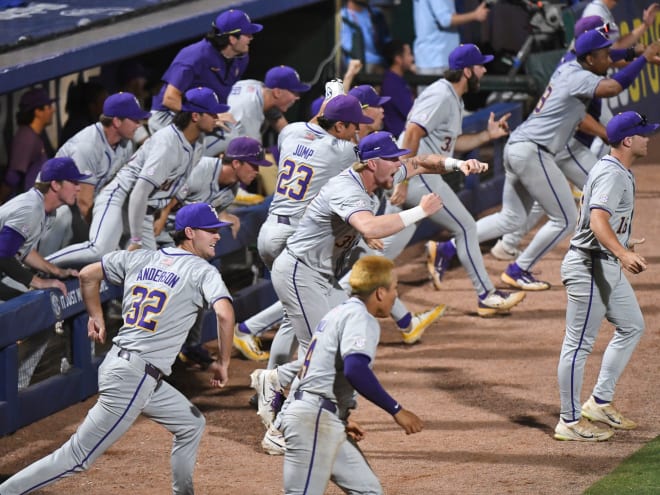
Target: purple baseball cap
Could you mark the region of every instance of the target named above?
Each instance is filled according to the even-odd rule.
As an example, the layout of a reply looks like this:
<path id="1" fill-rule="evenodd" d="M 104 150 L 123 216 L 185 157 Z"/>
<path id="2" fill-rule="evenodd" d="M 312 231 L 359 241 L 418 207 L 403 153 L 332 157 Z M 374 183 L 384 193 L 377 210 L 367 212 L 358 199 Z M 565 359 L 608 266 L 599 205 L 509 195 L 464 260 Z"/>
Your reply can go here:
<path id="1" fill-rule="evenodd" d="M 308 91 L 312 87 L 308 84 L 302 83 L 298 74 L 293 68 L 283 65 L 282 65 L 269 69 L 265 76 L 264 85 L 268 88 L 276 88 L 288 90 L 295 93 L 302 93 Z"/>
<path id="2" fill-rule="evenodd" d="M 612 41 L 603 33 L 600 30 L 594 29 L 584 33 L 575 40 L 575 52 L 578 57 L 581 57 L 590 53 L 596 50 L 608 47 L 612 45 Z"/>
<path id="3" fill-rule="evenodd" d="M 660 124 L 654 124 L 648 123 L 646 117 L 634 111 L 627 111 L 618 114 L 609 121 L 606 127 L 607 136 L 610 143 L 617 143 L 627 137 L 636 135 L 645 136 L 650 134 L 656 131 L 660 128 Z"/>
<path id="4" fill-rule="evenodd" d="M 579 18 L 574 25 L 574 36 L 576 39 L 586 32 L 603 26 L 603 21 L 601 17 L 596 15 Z"/>
<path id="5" fill-rule="evenodd" d="M 362 161 L 373 158 L 395 158 L 410 153 L 410 149 L 402 149 L 398 148 L 394 137 L 390 132 L 384 131 L 378 131 L 364 137 L 358 144 L 358 155 Z"/>
<path id="6" fill-rule="evenodd" d="M 209 203 L 193 203 L 184 206 L 177 211 L 175 218 L 175 230 L 179 231 L 183 230 L 187 227 L 203 229 L 213 229 L 233 225 L 229 222 L 220 221 L 214 208 Z"/>
<path id="7" fill-rule="evenodd" d="M 490 62 L 494 59 L 494 55 L 483 55 L 478 47 L 473 44 L 461 44 L 453 50 L 448 57 L 449 67 L 452 70 L 458 70 L 476 65 L 484 65 Z"/>
<path id="8" fill-rule="evenodd" d="M 259 141 L 251 137 L 245 136 L 237 137 L 230 141 L 224 155 L 227 158 L 246 162 L 252 165 L 261 166 L 270 166 L 274 164 L 265 158 L 265 153 L 264 149 Z"/>
<path id="9" fill-rule="evenodd" d="M 319 97 L 312 101 L 311 105 L 310 106 L 310 114 L 312 117 L 316 116 L 319 112 L 321 107 L 324 100 L 324 96 L 319 96 Z"/>
<path id="10" fill-rule="evenodd" d="M 106 98 L 103 105 L 103 115 L 108 117 L 127 118 L 134 120 L 144 120 L 149 118 L 151 113 L 143 110 L 140 106 L 139 102 L 135 96 L 129 92 L 121 92 L 110 95 Z"/>
<path id="11" fill-rule="evenodd" d="M 42 107 L 54 103 L 56 100 L 50 97 L 48 93 L 45 89 L 38 87 L 29 90 L 22 94 L 19 103 L 19 109 L 22 111 L 27 111 Z"/>
<path id="12" fill-rule="evenodd" d="M 351 89 L 348 94 L 356 97 L 360 102 L 362 106 L 377 107 L 381 107 L 392 98 L 388 96 L 381 97 L 371 85 L 360 85 Z"/>
<path id="13" fill-rule="evenodd" d="M 349 95 L 337 95 L 328 101 L 324 109 L 322 116 L 330 120 L 354 123 L 372 124 L 374 120 L 364 115 L 359 100 L 353 96 Z"/>
<path id="14" fill-rule="evenodd" d="M 38 180 L 40 182 L 60 181 L 65 180 L 73 182 L 78 182 L 82 180 L 90 178 L 92 174 L 81 174 L 75 164 L 74 160 L 69 157 L 56 157 L 48 160 L 42 165 Z"/>
<path id="15" fill-rule="evenodd" d="M 218 36 L 231 34 L 237 36 L 241 34 L 251 35 L 256 33 L 262 31 L 263 27 L 261 24 L 252 23 L 250 17 L 243 11 L 236 9 L 232 9 L 220 13 L 212 24 L 218 31 Z"/>
<path id="16" fill-rule="evenodd" d="M 203 87 L 199 87 L 187 90 L 186 90 L 182 104 L 182 111 L 191 112 L 215 114 L 223 113 L 229 111 L 229 106 L 225 104 L 220 103 L 217 94 L 209 88 Z"/>

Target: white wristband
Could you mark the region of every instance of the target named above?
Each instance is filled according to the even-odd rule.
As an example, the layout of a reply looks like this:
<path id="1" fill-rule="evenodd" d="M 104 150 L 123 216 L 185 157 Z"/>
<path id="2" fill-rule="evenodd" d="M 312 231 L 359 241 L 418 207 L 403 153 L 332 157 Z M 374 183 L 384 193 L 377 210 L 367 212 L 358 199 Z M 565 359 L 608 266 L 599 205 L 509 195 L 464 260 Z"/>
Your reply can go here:
<path id="1" fill-rule="evenodd" d="M 427 215 L 421 206 L 417 206 L 412 208 L 398 212 L 405 227 L 407 227 L 427 217 Z"/>
<path id="2" fill-rule="evenodd" d="M 456 159 L 452 157 L 447 157 L 446 156 L 444 165 L 447 172 L 452 172 L 461 170 L 460 169 L 460 164 L 461 166 L 464 162 L 464 161 Z"/>

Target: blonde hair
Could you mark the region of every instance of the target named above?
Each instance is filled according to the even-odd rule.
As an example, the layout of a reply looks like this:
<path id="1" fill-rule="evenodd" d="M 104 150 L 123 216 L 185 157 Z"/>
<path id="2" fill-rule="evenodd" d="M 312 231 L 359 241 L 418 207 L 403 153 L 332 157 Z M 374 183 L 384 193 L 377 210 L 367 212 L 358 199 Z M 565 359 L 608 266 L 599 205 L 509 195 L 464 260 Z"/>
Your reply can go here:
<path id="1" fill-rule="evenodd" d="M 351 287 L 352 295 L 356 295 L 362 297 L 366 297 L 380 287 L 389 287 L 392 282 L 392 271 L 394 267 L 394 263 L 389 259 L 383 256 L 370 255 L 361 257 L 353 266 L 349 279 L 349 283 Z"/>
<path id="2" fill-rule="evenodd" d="M 364 161 L 356 162 L 352 165 L 352 169 L 355 171 L 359 173 L 367 168 L 367 160 Z"/>

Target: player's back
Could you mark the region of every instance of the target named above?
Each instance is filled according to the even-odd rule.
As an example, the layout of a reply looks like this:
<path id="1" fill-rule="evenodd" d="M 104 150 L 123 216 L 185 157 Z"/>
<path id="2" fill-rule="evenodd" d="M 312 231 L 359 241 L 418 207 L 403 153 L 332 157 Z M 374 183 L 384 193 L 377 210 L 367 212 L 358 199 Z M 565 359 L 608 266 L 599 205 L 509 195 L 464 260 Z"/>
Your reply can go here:
<path id="1" fill-rule="evenodd" d="M 524 122 L 513 131 L 509 140 L 511 144 L 523 141 L 531 141 L 544 147 L 554 154 L 560 151 L 566 144 L 575 131 L 577 126 L 586 114 L 586 107 L 594 96 L 596 88 L 602 77 L 582 68 L 577 61 L 570 61 L 559 66 L 553 74 L 546 89 L 533 111 Z"/>
<path id="2" fill-rule="evenodd" d="M 290 124 L 283 129 L 279 145 L 280 155 L 276 185 L 269 213 L 297 218 L 302 216 L 307 205 L 327 182 L 357 161 L 357 156 L 352 142 L 336 138 L 315 124 L 298 122 Z"/>

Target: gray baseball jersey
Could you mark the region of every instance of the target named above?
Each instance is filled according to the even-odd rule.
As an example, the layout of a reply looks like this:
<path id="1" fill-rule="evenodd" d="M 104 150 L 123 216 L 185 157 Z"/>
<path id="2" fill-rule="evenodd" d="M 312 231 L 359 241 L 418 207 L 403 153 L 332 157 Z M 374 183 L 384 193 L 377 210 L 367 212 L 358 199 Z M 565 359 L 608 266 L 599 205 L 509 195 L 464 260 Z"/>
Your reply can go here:
<path id="1" fill-rule="evenodd" d="M 241 136 L 249 136 L 261 142 L 262 138 L 262 130 L 265 119 L 264 115 L 263 82 L 251 79 L 239 81 L 233 85 L 226 103 L 230 106 L 230 112 L 236 121 L 230 128 L 229 132 L 218 131 L 219 135 L 210 135 L 206 137 L 205 142 L 206 149 L 205 156 L 217 156 L 226 150 L 228 144 L 233 138 Z"/>
<path id="2" fill-rule="evenodd" d="M 56 157 L 69 157 L 73 159 L 81 173 L 93 175 L 88 179 L 80 181 L 95 186 L 95 193 L 99 192 L 101 188 L 111 180 L 119 169 L 129 160 L 134 151 L 133 143 L 129 140 L 123 140 L 114 147 L 109 145 L 101 123 L 96 123 L 84 128 L 64 143 L 57 152 Z"/>
<path id="3" fill-rule="evenodd" d="M 222 162 L 220 158 L 206 157 L 202 157 L 197 164 L 193 168 L 185 183 L 176 194 L 176 198 L 183 204 L 199 202 L 203 202 L 211 204 L 218 211 L 222 211 L 228 208 L 233 202 L 239 187 L 238 183 L 227 186 L 221 186 L 218 182 L 222 169 Z"/>
<path id="4" fill-rule="evenodd" d="M 427 134 L 419 143 L 418 154 L 436 153 L 448 156 L 453 155 L 457 137 L 462 133 L 463 101 L 455 91 L 451 83 L 442 78 L 426 88 L 416 99 L 406 121 L 415 123 L 425 130 Z M 399 144 L 402 145 L 403 133 L 399 140 Z"/>
<path id="5" fill-rule="evenodd" d="M 348 410 L 356 407 L 356 392 L 343 373 L 343 361 L 349 354 L 358 353 L 370 357 L 369 367 L 373 366 L 380 335 L 380 327 L 378 321 L 367 311 L 363 302 L 359 298 L 352 297 L 343 304 L 332 309 L 317 326 L 304 361 L 298 390 L 310 392 L 330 400 L 339 406 L 340 416 L 345 416 Z"/>
<path id="6" fill-rule="evenodd" d="M 348 493 L 383 494 L 379 481 L 355 443 L 348 441 L 344 423 L 348 410 L 355 407 L 355 391 L 343 374 L 343 360 L 348 354 L 357 353 L 369 356 L 373 365 L 381 328 L 376 319 L 368 313 L 363 302 L 356 298 L 352 298 L 331 310 L 319 323 L 306 355 L 300 381 L 295 398 L 282 413 L 281 424 L 287 447 L 284 463 L 284 484 L 286 493 L 324 493 L 330 478 Z M 336 412 L 326 409 L 329 402 L 339 406 Z"/>
<path id="7" fill-rule="evenodd" d="M 222 298 L 231 299 L 229 292 L 216 268 L 203 259 L 179 248 L 166 248 L 157 251 L 139 250 L 131 252 L 117 251 L 104 255 L 102 262 L 105 275 L 109 282 L 118 285 L 123 284 L 123 296 L 122 313 L 124 322 L 113 342 L 120 347 L 137 353 L 168 376 L 171 371 L 171 367 L 190 329 L 197 318 L 198 310 Z"/>
<path id="8" fill-rule="evenodd" d="M 576 60 L 559 65 L 553 74 L 544 92 L 533 111 L 525 121 L 513 131 L 509 139 L 509 144 L 530 141 L 544 147 L 552 154 L 558 153 L 568 142 L 586 113 L 586 108 L 589 102 L 594 96 L 596 88 L 603 77 L 582 68 Z"/>
<path id="9" fill-rule="evenodd" d="M 171 458 L 172 474 L 172 493 L 194 493 L 193 476 L 198 446 L 203 434 L 205 422 L 203 415 L 185 396 L 166 381 L 160 379 L 158 372 L 168 375 L 174 360 L 200 308 L 206 303 L 210 305 L 222 298 L 231 299 L 219 272 L 206 261 L 183 249 L 168 248 L 158 251 L 117 251 L 104 256 L 102 262 L 105 275 L 110 282 L 124 285 L 123 308 L 124 323 L 99 368 L 98 379 L 99 398 L 77 430 L 61 448 L 20 471 L 0 486 L 0 492 L 6 495 L 23 494 L 42 488 L 60 479 L 86 469 L 127 431 L 141 413 L 160 424 L 174 435 Z"/>
<path id="10" fill-rule="evenodd" d="M 632 287 L 622 272 L 622 267 L 610 252 L 601 245 L 589 227 L 591 211 L 601 208 L 610 214 L 609 223 L 619 242 L 624 246 L 628 245 L 634 210 L 635 179 L 633 175 L 614 156 L 606 155 L 591 170 L 584 188 L 580 218 L 569 249 L 562 263 L 561 276 L 567 291 L 566 330 L 558 365 L 558 378 L 561 404 L 560 415 L 566 421 L 577 421 L 581 415 L 581 396 L 586 360 L 592 350 L 604 317 L 614 325 L 615 330 L 604 354 L 597 381 L 592 394 L 607 403 L 613 400 L 616 385 L 644 331 L 644 319 Z"/>
<path id="11" fill-rule="evenodd" d="M 301 218 L 307 205 L 327 182 L 357 161 L 355 146 L 352 142 L 336 138 L 315 124 L 298 122 L 287 125 L 282 131 L 279 138 L 279 149 L 280 155 L 276 185 L 272 201 L 269 210 L 270 214 Z"/>
<path id="12" fill-rule="evenodd" d="M 627 246 L 630 236 L 630 229 L 633 219 L 635 184 L 634 175 L 612 156 L 607 155 L 597 163 L 589 174 L 587 182 L 583 190 L 579 219 L 571 244 L 579 248 L 602 251 L 612 255 L 596 238 L 590 227 L 590 211 L 595 208 L 603 209 L 610 214 L 609 222 L 618 240 L 623 246 Z"/>
<path id="13" fill-rule="evenodd" d="M 378 198 L 365 190 L 360 174 L 349 168 L 329 181 L 309 204 L 295 232 L 287 241 L 287 250 L 302 262 L 330 278 L 334 277 L 338 279 L 348 270 L 349 254 L 361 236 L 349 222 L 350 216 L 361 211 L 373 211 L 377 208 Z M 406 173 L 402 166 L 394 182 L 399 182 Z"/>
<path id="14" fill-rule="evenodd" d="M 30 190 L 17 196 L 0 206 L 0 230 L 5 227 L 10 228 L 24 237 L 25 241 L 20 248 L 18 252 L 19 258 L 23 259 L 31 250 L 35 248 L 42 234 L 47 228 L 52 219 L 51 216 L 46 215 L 44 208 L 44 198 L 43 194 L 33 187 Z"/>

